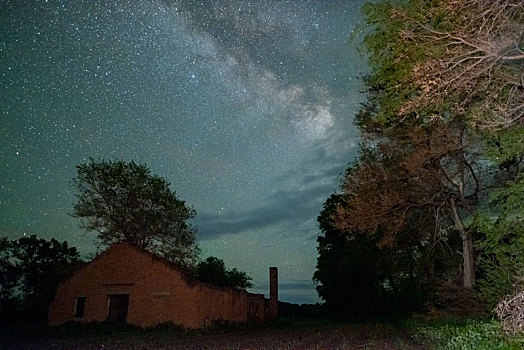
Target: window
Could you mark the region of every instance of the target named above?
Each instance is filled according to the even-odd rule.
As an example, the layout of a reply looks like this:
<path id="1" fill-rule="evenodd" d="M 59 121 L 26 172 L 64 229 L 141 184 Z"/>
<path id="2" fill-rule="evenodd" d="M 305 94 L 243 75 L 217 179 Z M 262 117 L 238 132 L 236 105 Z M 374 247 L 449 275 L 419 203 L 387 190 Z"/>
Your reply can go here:
<path id="1" fill-rule="evenodd" d="M 255 314 L 254 313 L 254 303 L 252 302 L 249 303 L 248 312 L 248 320 L 250 320 L 254 319 Z"/>
<path id="2" fill-rule="evenodd" d="M 82 318 L 84 314 L 85 302 L 86 297 L 77 297 L 76 300 L 75 312 L 74 317 L 77 318 Z"/>

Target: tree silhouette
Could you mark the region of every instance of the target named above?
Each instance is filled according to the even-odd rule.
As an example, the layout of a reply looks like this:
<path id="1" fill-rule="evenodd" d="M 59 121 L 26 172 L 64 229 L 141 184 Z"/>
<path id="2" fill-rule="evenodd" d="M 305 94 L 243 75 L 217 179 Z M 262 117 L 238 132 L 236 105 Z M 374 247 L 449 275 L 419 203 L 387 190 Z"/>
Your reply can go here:
<path id="1" fill-rule="evenodd" d="M 175 192 L 170 189 L 170 184 L 164 179 L 151 173 L 147 165 L 138 165 L 133 162 L 103 160 L 98 162 L 92 159 L 87 163 L 77 166 L 77 176 L 72 182 L 77 191 L 77 199 L 72 216 L 82 218 L 82 224 L 87 230 L 95 232 L 102 243 L 108 245 L 121 241 L 127 241 L 183 266 L 194 266 L 200 252 L 196 240 L 195 230 L 187 221 L 195 216 L 195 211 L 187 206 L 184 201 L 179 200 Z"/>
<path id="2" fill-rule="evenodd" d="M 47 240 L 32 235 L 11 241 L 4 238 L 0 242 L 0 255 L 2 262 L 0 273 L 1 303 L 5 305 L 7 310 L 2 310 L 3 316 L 17 319 L 26 318 L 33 321 L 46 321 L 48 306 L 53 299 L 56 288 L 62 279 L 83 263 L 76 248 L 69 246 L 67 242 L 60 242 L 55 239 Z"/>
<path id="3" fill-rule="evenodd" d="M 254 287 L 251 282 L 252 278 L 245 273 L 240 271 L 235 268 L 227 270 L 223 260 L 216 257 L 209 257 L 200 262 L 197 267 L 197 277 L 200 281 L 209 283 L 220 286 L 225 286 L 240 289 L 244 289 Z"/>

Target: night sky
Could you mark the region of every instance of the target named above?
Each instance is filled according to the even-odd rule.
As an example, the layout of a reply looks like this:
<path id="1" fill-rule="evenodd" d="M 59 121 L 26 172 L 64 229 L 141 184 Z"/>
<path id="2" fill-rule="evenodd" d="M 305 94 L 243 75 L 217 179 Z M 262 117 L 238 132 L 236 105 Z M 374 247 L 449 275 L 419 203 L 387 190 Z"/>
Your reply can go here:
<path id="1" fill-rule="evenodd" d="M 339 187 L 340 175 L 356 155 L 359 140 L 352 118 L 362 100 L 360 76 L 366 72 L 365 60 L 347 37 L 360 20 L 361 1 L 133 1 L 12 1 L 0 0 L 0 235 L 12 238 L 35 234 L 42 238 L 66 240 L 86 255 L 95 251 L 94 234 L 86 234 L 70 215 L 75 198 L 71 182 L 76 173 L 75 166 L 91 158 L 132 160 L 147 164 L 153 172 L 167 179 L 178 196 L 198 211 L 194 222 L 204 257 L 211 255 L 224 259 L 227 265 L 247 272 L 254 278 L 255 292 L 268 294 L 268 266 L 279 267 L 280 300 L 301 303 L 319 302 L 312 280 L 317 257 L 316 238 L 320 233 L 316 220 L 326 198 Z"/>

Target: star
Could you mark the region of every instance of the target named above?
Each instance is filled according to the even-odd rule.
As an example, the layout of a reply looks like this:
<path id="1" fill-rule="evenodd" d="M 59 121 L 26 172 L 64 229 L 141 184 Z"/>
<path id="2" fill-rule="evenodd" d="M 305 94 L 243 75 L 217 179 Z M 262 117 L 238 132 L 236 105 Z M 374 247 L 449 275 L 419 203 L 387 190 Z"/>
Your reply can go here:
<path id="1" fill-rule="evenodd" d="M 72 2 L 0 2 L 1 99 L 0 204 L 0 235 L 15 238 L 28 234 L 65 239 L 86 255 L 94 251 L 93 234 L 84 235 L 77 220 L 68 215 L 76 198 L 70 182 L 77 172 L 75 167 L 89 159 L 123 159 L 148 164 L 152 172 L 166 178 L 180 197 L 197 210 L 198 238 L 205 257 L 213 254 L 254 278 L 256 292 L 265 293 L 267 266 L 281 266 L 281 281 L 309 287 L 281 291 L 281 300 L 302 303 L 319 301 L 311 279 L 316 263 L 316 237 L 320 232 L 315 221 L 325 199 L 338 187 L 338 176 L 358 152 L 358 137 L 351 118 L 362 100 L 358 76 L 366 72 L 364 58 L 359 56 L 354 44 L 346 43 L 347 35 L 360 19 L 359 9 L 364 0 L 340 2 L 219 0 L 200 4 L 184 1 L 143 1 L 105 2 L 81 0 Z"/>

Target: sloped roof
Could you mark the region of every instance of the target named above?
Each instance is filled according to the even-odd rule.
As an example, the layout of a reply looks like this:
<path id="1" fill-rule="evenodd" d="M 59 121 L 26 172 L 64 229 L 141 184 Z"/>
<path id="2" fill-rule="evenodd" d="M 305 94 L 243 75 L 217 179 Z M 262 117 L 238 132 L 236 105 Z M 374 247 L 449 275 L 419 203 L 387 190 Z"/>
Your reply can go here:
<path id="1" fill-rule="evenodd" d="M 236 289 L 231 287 L 219 286 L 198 280 L 195 276 L 182 267 L 159 256 L 145 249 L 126 241 L 122 241 L 109 246 L 106 250 L 85 265 L 76 270 L 68 278 L 79 272 L 81 269 L 97 260 L 112 250 L 122 247 L 127 249 L 131 249 L 150 258 L 155 261 L 163 264 L 167 267 L 180 273 L 185 282 L 191 287 L 197 285 L 201 285 L 210 288 L 221 290 L 232 290 L 232 291 L 245 293 L 253 295 L 263 295 L 259 294 L 250 293 L 242 289 Z"/>

